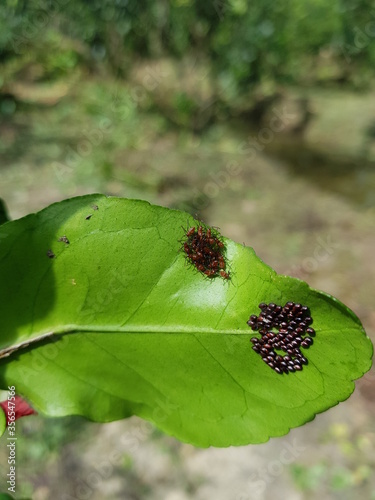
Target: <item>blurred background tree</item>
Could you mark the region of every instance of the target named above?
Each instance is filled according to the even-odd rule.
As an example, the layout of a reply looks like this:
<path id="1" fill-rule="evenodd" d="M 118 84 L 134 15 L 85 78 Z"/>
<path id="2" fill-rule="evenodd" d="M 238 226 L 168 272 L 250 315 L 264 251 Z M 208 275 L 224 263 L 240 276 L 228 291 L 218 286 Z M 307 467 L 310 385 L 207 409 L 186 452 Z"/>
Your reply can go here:
<path id="1" fill-rule="evenodd" d="M 119 70 L 126 74 L 129 62 L 135 58 L 168 56 L 180 58 L 188 54 L 203 55 L 209 59 L 216 77 L 230 85 L 233 93 L 260 84 L 313 84 L 325 78 L 331 83 L 359 86 L 369 84 L 368 79 L 358 81 L 354 74 L 362 69 L 371 67 L 375 60 L 375 47 L 371 40 L 375 35 L 375 8 L 371 0 L 336 0 L 328 3 L 321 0 L 299 0 L 252 2 L 245 0 L 215 0 L 208 2 L 188 0 L 159 1 L 149 0 L 104 0 L 48 1 L 6 0 L 0 11 L 0 55 L 3 61 L 17 58 L 32 51 L 35 60 L 46 66 L 47 71 L 40 78 L 55 78 L 84 60 L 93 69 L 102 59 L 108 63 L 106 69 L 117 75 Z M 328 57 L 337 70 L 330 75 L 319 73 L 319 58 Z M 355 65 L 349 66 L 353 55 L 357 55 Z"/>
<path id="2" fill-rule="evenodd" d="M 75 101 L 78 108 L 91 96 L 95 102 L 87 103 L 84 112 L 99 113 L 100 103 L 108 112 L 121 109 L 121 119 L 134 133 L 136 118 L 144 111 L 157 114 L 159 131 L 172 125 L 196 133 L 231 119 L 241 119 L 240 131 L 262 128 L 270 122 L 270 113 L 276 104 L 281 110 L 287 105 L 295 117 L 282 132 L 290 133 L 286 141 L 283 133 L 268 147 L 298 166 L 302 150 L 303 163 L 315 165 L 321 161 L 320 153 L 332 163 L 342 151 L 349 156 L 339 164 L 375 159 L 373 115 L 366 102 L 360 104 L 366 111 L 355 134 L 341 130 L 332 138 L 340 123 L 348 123 L 355 101 L 344 97 L 345 93 L 369 92 L 373 87 L 375 52 L 375 8 L 371 0 L 290 0 L 284 1 L 214 0 L 207 2 L 188 0 L 159 1 L 151 0 L 75 0 L 5 0 L 0 10 L 0 112 L 7 124 L 15 123 L 27 106 L 31 120 L 33 106 L 59 104 L 62 98 L 72 97 L 73 88 L 83 96 Z M 340 105 L 327 108 L 322 89 L 331 90 L 347 102 L 347 110 Z M 59 114 L 60 142 L 64 132 Z M 105 82 L 106 90 L 99 90 L 98 81 Z M 332 139 L 327 143 L 328 128 Z M 297 140 L 306 142 L 295 147 Z M 81 121 L 82 113 L 74 119 Z M 338 119 L 332 122 L 332 113 Z M 110 149 L 114 149 L 113 137 Z"/>

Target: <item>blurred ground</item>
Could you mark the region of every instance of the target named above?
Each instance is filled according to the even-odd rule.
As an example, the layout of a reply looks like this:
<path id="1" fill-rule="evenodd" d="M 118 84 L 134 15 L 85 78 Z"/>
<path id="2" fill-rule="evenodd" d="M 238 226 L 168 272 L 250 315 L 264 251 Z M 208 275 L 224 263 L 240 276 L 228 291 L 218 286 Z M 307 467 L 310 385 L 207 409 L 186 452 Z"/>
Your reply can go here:
<path id="1" fill-rule="evenodd" d="M 107 79 L 86 79 L 81 76 L 51 90 L 48 96 L 33 86 L 22 89 L 24 99 L 12 109 L 12 100 L 8 100 L 8 118 L 1 121 L 0 195 L 7 203 L 11 218 L 17 218 L 67 197 L 98 191 L 106 194 L 140 198 L 162 205 L 186 209 L 234 240 L 253 247 L 259 256 L 277 271 L 304 279 L 312 286 L 333 294 L 358 313 L 371 339 L 375 341 L 374 284 L 375 207 L 374 171 L 370 153 L 362 148 L 364 140 L 352 138 L 348 121 L 354 109 L 364 109 L 359 119 L 364 129 L 373 117 L 373 96 L 345 95 L 346 106 L 338 106 L 321 91 L 314 101 L 316 118 L 302 139 L 294 129 L 272 130 L 271 115 L 256 129 L 235 115 L 232 121 L 215 123 L 198 133 L 176 125 L 176 119 L 159 113 L 147 103 L 147 95 L 141 102 L 131 99 L 137 84 Z M 374 370 L 357 383 L 357 389 L 351 398 L 286 436 L 261 445 L 234 448 L 200 450 L 164 435 L 138 418 L 102 425 L 88 423 L 76 418 L 44 420 L 41 416 L 22 419 L 18 424 L 20 464 L 17 470 L 19 490 L 17 498 L 32 496 L 33 500 L 61 499 L 238 500 L 286 498 L 291 499 L 375 499 L 375 480 L 372 472 L 375 465 L 375 374 Z M 274 104 L 281 114 L 286 101 L 282 100 Z M 338 151 L 344 159 L 341 171 Z M 292 91 L 290 100 L 298 99 Z M 6 459 L 1 448 L 0 457 Z"/>

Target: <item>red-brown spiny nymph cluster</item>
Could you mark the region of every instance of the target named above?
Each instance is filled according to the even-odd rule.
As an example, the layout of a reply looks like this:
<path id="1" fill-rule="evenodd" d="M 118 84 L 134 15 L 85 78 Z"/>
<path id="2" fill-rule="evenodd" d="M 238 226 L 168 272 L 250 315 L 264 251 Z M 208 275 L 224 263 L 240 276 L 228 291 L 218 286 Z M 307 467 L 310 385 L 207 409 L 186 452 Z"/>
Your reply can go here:
<path id="1" fill-rule="evenodd" d="M 226 271 L 225 246 L 220 236 L 217 232 L 200 225 L 196 227 L 191 227 L 186 230 L 185 237 L 182 242 L 182 250 L 185 252 L 187 260 L 196 267 L 196 269 L 209 278 L 213 278 L 219 276 L 226 280 L 230 279 L 230 273 Z"/>

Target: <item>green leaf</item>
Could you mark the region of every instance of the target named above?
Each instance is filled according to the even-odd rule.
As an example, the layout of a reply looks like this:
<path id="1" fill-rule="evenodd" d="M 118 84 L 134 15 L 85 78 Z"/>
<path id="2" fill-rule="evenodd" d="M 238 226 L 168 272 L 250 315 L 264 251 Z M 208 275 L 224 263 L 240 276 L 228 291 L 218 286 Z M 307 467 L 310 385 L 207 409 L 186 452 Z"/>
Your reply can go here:
<path id="1" fill-rule="evenodd" d="M 6 429 L 6 416 L 4 411 L 0 406 L 0 437 L 3 435 Z"/>
<path id="2" fill-rule="evenodd" d="M 0 225 L 8 221 L 9 221 L 9 216 L 8 216 L 6 207 L 4 202 L 0 197 Z"/>
<path id="3" fill-rule="evenodd" d="M 356 316 L 340 302 L 296 279 L 278 275 L 258 258 L 252 250 L 225 238 L 226 255 L 232 279 L 207 278 L 186 262 L 180 243 L 185 228 L 196 223 L 188 214 L 152 205 L 145 202 L 92 195 L 57 203 L 38 213 L 5 224 L 1 228 L 8 236 L 0 240 L 0 297 L 1 339 L 0 386 L 16 385 L 16 392 L 28 398 L 36 409 L 50 416 L 79 414 L 95 421 L 111 421 L 135 414 L 153 422 L 164 431 L 198 446 L 223 446 L 265 442 L 270 436 L 280 436 L 349 397 L 354 388 L 354 381 L 371 368 L 372 345 Z M 306 352 L 309 363 L 301 372 L 278 376 L 252 349 L 249 340 L 254 334 L 246 323 L 250 314 L 257 313 L 260 301 L 283 305 L 290 300 L 310 306 L 316 333 L 314 345 Z"/>

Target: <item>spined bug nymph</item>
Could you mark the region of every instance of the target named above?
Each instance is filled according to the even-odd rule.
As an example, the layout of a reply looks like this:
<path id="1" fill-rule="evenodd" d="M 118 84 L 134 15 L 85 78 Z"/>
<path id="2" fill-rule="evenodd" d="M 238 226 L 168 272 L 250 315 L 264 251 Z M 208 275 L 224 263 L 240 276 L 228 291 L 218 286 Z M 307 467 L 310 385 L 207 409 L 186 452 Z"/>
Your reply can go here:
<path id="1" fill-rule="evenodd" d="M 195 231 L 195 227 L 192 227 L 188 229 L 186 233 L 186 235 L 188 238 L 194 235 Z"/>
<path id="2" fill-rule="evenodd" d="M 222 270 L 220 272 L 220 276 L 225 279 L 228 280 L 230 279 L 230 273 L 228 272 L 226 272 Z"/>
<path id="3" fill-rule="evenodd" d="M 253 337 L 249 340 L 253 344 L 252 349 L 263 357 L 263 361 L 267 361 L 268 366 L 280 375 L 302 371 L 303 365 L 307 365 L 309 361 L 301 354 L 301 349 L 309 349 L 314 343 L 313 338 L 316 334 L 314 329 L 310 327 L 313 322 L 309 308 L 300 304 L 292 302 L 287 302 L 284 307 L 271 303 L 267 304 L 263 302 L 258 306 L 261 311 L 259 316 L 252 314 L 247 322 L 248 326 L 254 331 L 259 331 L 261 338 Z"/>
<path id="4" fill-rule="evenodd" d="M 189 226 L 184 231 L 184 238 L 180 241 L 182 245 L 181 248 L 184 252 L 189 263 L 193 264 L 196 269 L 210 279 L 218 277 L 228 280 L 230 279 L 230 273 L 226 271 L 225 246 L 218 231 L 208 228 L 201 224 L 194 226 Z"/>

